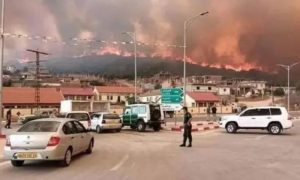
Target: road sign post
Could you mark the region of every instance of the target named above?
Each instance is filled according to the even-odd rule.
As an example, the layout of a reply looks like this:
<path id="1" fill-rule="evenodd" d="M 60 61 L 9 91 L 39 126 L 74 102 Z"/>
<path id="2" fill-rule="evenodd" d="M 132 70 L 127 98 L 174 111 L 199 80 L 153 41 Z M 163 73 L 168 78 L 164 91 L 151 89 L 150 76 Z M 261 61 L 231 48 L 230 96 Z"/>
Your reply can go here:
<path id="1" fill-rule="evenodd" d="M 164 111 L 174 111 L 174 112 L 178 111 L 182 109 L 183 97 L 183 89 L 181 88 L 165 88 L 161 89 L 161 97 L 162 107 Z M 176 117 L 177 119 L 176 113 L 174 118 L 175 124 L 176 127 Z"/>

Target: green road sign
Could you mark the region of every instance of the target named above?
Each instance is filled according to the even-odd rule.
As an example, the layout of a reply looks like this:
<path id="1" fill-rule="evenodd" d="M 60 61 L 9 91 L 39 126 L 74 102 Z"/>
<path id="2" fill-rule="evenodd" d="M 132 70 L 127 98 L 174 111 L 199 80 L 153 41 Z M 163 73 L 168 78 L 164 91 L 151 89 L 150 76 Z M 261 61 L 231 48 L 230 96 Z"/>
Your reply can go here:
<path id="1" fill-rule="evenodd" d="M 180 88 L 164 88 L 166 89 L 161 89 L 161 97 L 162 95 L 161 99 L 163 104 L 181 104 L 183 99 L 182 96 L 183 98 L 183 90 Z"/>
<path id="2" fill-rule="evenodd" d="M 183 90 L 180 88 L 164 88 L 166 89 L 161 89 L 161 95 L 164 96 L 182 96 L 183 94 Z"/>
<path id="3" fill-rule="evenodd" d="M 183 99 L 182 98 L 181 96 L 169 96 L 165 97 L 162 97 L 162 102 L 165 103 L 181 103 Z"/>

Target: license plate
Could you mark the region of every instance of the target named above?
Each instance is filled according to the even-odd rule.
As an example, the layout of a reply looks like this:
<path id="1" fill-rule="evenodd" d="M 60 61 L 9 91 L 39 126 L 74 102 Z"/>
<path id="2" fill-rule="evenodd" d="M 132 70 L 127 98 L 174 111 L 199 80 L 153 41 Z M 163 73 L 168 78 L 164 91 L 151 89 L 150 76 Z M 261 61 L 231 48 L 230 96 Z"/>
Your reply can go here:
<path id="1" fill-rule="evenodd" d="M 36 159 L 37 157 L 37 153 L 31 152 L 27 152 L 23 153 L 18 153 L 16 154 L 18 159 Z"/>

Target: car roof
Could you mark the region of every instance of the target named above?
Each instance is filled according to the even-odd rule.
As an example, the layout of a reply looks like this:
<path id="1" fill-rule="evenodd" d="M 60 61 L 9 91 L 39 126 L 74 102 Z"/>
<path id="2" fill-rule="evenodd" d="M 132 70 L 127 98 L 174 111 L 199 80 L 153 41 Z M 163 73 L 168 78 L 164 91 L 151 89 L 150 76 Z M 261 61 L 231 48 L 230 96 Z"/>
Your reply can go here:
<path id="1" fill-rule="evenodd" d="M 97 114 L 95 115 L 106 114 L 114 114 L 116 113 L 104 112 L 97 112 L 92 114 L 94 115 Z"/>
<path id="2" fill-rule="evenodd" d="M 286 107 L 276 106 L 258 106 L 256 107 L 250 107 L 247 109 L 253 109 L 260 108 L 258 109 L 267 108 L 278 108 L 282 109 Z"/>
<path id="3" fill-rule="evenodd" d="M 41 122 L 42 121 L 47 122 L 54 121 L 64 123 L 64 122 L 73 121 L 78 121 L 76 119 L 64 118 L 44 118 L 40 119 L 33 120 L 34 122 L 38 121 Z"/>
<path id="4" fill-rule="evenodd" d="M 85 113 L 90 114 L 86 111 L 72 111 L 68 112 L 63 112 L 60 114 L 64 114 L 77 113 Z"/>

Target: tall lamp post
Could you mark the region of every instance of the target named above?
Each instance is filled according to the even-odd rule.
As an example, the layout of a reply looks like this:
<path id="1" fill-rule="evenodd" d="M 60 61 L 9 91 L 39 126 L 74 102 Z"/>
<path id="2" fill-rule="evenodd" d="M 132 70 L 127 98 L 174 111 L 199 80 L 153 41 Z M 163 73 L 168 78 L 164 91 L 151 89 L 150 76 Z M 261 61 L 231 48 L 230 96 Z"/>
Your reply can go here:
<path id="1" fill-rule="evenodd" d="M 136 32 L 123 32 L 125 33 L 121 33 L 127 35 L 133 40 L 134 46 L 134 72 L 135 76 L 134 74 L 135 78 L 134 76 L 135 82 L 135 96 L 134 94 L 135 104 L 137 101 L 137 49 L 136 36 Z"/>
<path id="2" fill-rule="evenodd" d="M 1 51 L 0 74 L 0 110 L 0 137 L 2 134 L 2 119 L 4 110 L 3 107 L 3 69 L 4 51 L 4 22 L 5 4 L 5 0 L 2 0 L 1 15 Z"/>
<path id="3" fill-rule="evenodd" d="M 187 84 L 186 79 L 186 46 L 187 48 L 186 43 L 187 43 L 186 40 L 186 36 L 189 25 L 191 25 L 193 21 L 197 18 L 201 16 L 203 16 L 209 13 L 207 10 L 206 12 L 197 14 L 196 16 L 191 17 L 184 21 L 184 38 L 183 55 L 184 67 L 183 71 L 184 87 L 183 92 L 184 90 L 184 97 L 183 102 L 185 107 L 186 105 L 186 82 Z"/>
<path id="4" fill-rule="evenodd" d="M 297 62 L 290 65 L 278 64 L 276 65 L 279 66 L 287 70 L 288 74 L 288 87 L 287 92 L 288 98 L 287 102 L 288 100 L 287 104 L 288 102 L 288 112 L 290 109 L 290 72 L 291 68 L 300 63 L 300 61 Z"/>

